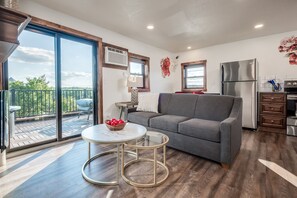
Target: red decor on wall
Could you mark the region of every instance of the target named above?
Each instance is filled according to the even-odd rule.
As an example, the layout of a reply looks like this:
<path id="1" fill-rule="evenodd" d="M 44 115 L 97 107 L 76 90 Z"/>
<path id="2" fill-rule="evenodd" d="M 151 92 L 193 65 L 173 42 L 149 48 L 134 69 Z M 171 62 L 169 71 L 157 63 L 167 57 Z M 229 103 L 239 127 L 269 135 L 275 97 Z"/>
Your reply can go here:
<path id="1" fill-rule="evenodd" d="M 164 79 L 167 75 L 169 78 L 170 74 L 170 65 L 171 65 L 169 57 L 165 57 L 167 58 L 163 58 L 160 63 L 161 68 L 162 72 L 162 75 Z"/>
<path id="2" fill-rule="evenodd" d="M 289 57 L 289 63 L 292 65 L 297 65 L 297 37 L 293 36 L 292 37 L 282 40 L 280 45 L 278 49 L 279 49 L 279 52 L 285 52 L 287 57 Z"/>

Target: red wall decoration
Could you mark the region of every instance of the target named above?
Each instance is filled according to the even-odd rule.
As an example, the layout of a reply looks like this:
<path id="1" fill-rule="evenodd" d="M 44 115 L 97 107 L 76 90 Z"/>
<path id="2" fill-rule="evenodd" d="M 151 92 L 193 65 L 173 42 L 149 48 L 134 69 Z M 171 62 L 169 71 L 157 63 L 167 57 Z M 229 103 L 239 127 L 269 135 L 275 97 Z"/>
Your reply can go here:
<path id="1" fill-rule="evenodd" d="M 289 63 L 292 65 L 297 65 L 297 37 L 293 36 L 292 37 L 282 40 L 278 49 L 279 49 L 279 52 L 284 52 L 286 53 L 286 57 L 289 57 Z"/>
<path id="2" fill-rule="evenodd" d="M 170 75 L 170 67 L 171 63 L 170 62 L 170 58 L 168 57 L 164 58 L 163 58 L 160 63 L 161 68 L 162 72 L 163 79 L 164 78 L 167 76 L 169 77 Z"/>

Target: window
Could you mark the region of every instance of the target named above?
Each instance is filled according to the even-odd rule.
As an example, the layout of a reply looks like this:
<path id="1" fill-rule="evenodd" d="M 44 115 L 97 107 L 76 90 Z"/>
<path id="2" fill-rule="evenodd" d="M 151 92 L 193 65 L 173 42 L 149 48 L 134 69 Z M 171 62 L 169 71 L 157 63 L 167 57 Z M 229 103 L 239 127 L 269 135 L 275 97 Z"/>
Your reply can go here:
<path id="1" fill-rule="evenodd" d="M 199 61 L 187 63 L 183 63 L 181 64 L 182 66 L 182 91 L 186 92 L 190 92 L 200 90 L 206 91 L 206 60 L 202 60 L 204 61 Z"/>
<path id="2" fill-rule="evenodd" d="M 130 76 L 140 79 L 141 82 L 138 87 L 137 87 L 140 92 L 148 92 L 150 91 L 149 78 L 149 57 L 147 57 L 135 54 L 129 53 L 129 72 Z M 130 88 L 129 89 L 130 91 Z"/>

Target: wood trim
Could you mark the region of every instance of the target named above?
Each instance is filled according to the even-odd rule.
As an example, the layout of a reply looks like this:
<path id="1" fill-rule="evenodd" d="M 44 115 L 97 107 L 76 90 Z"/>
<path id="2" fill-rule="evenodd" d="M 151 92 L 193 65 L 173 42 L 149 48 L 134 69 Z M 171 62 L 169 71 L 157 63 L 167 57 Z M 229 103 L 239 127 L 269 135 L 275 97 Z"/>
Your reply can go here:
<path id="1" fill-rule="evenodd" d="M 103 49 L 102 42 L 100 41 L 98 41 L 98 45 L 97 56 L 99 59 L 97 59 L 97 62 L 100 64 L 97 64 L 97 68 L 98 76 L 97 84 L 98 102 L 98 108 L 99 106 L 98 113 L 98 123 L 102 124 L 103 122 L 103 67 L 102 69 L 103 63 Z"/>
<path id="2" fill-rule="evenodd" d="M 4 86 L 3 79 L 3 72 L 4 64 L 2 63 L 0 63 L 0 90 L 4 90 L 3 84 Z"/>
<path id="3" fill-rule="evenodd" d="M 125 48 L 115 45 L 107 43 L 104 43 L 103 41 L 103 48 L 102 46 L 103 52 L 103 57 L 102 55 L 103 61 L 103 67 L 115 69 L 126 70 L 128 69 L 128 65 L 126 68 L 126 66 L 122 66 L 111 64 L 105 63 L 105 50 L 104 50 L 106 46 L 110 47 L 125 51 L 127 51 L 129 53 L 127 48 Z"/>
<path id="4" fill-rule="evenodd" d="M 202 91 L 207 91 L 207 65 L 206 67 L 207 60 L 198 60 L 200 61 L 195 61 L 183 63 L 181 63 L 181 81 L 182 85 L 181 83 L 182 88 L 181 91 L 183 92 L 187 92 L 191 93 L 189 92 Z M 198 65 L 196 64 L 200 64 L 205 66 L 204 73 L 204 86 L 205 84 L 204 88 L 198 89 L 187 89 L 185 88 L 184 75 L 184 68 L 187 66 L 194 65 Z"/>
<path id="5" fill-rule="evenodd" d="M 205 64 L 206 66 L 207 60 L 200 60 L 198 61 L 194 61 L 182 63 L 182 65 L 188 66 L 189 65 L 201 64 Z"/>
<path id="6" fill-rule="evenodd" d="M 138 88 L 138 92 L 150 92 L 150 57 L 145 56 L 133 53 L 129 53 L 129 59 L 128 57 L 129 62 L 129 64 L 132 58 L 141 60 L 146 62 L 147 67 L 148 65 L 147 74 L 145 74 L 145 83 L 144 88 Z M 128 88 L 128 92 L 131 92 L 131 88 L 129 86 Z"/>
<path id="7" fill-rule="evenodd" d="M 97 109 L 98 115 L 98 122 L 103 124 L 103 73 L 102 69 L 103 63 L 103 55 L 102 38 L 93 35 L 77 30 L 61 25 L 42 19 L 32 16 L 30 16 L 32 19 L 30 23 L 36 25 L 50 29 L 60 32 L 66 33 L 71 35 L 80 37 L 97 42 L 98 46 L 97 47 L 97 70 L 98 74 L 97 79 L 97 87 L 98 97 L 97 95 L 98 101 L 98 108 L 100 109 Z"/>
<path id="8" fill-rule="evenodd" d="M 148 57 L 141 55 L 133 53 L 130 53 L 129 51 L 129 59 L 132 58 L 139 59 L 145 61 L 150 61 L 150 57 Z"/>
<path id="9" fill-rule="evenodd" d="M 61 25 L 55 23 L 42 19 L 33 16 L 29 16 L 31 17 L 31 22 L 29 23 L 36 25 L 48 28 L 53 30 L 58 31 L 80 37 L 94 41 L 101 41 L 102 43 L 102 38 L 74 29 Z"/>

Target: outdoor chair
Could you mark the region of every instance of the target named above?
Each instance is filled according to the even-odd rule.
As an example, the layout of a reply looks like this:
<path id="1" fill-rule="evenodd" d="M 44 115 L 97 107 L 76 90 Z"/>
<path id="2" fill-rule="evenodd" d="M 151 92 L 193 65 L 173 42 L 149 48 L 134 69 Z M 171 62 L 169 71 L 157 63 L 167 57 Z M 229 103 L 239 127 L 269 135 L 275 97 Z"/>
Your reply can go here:
<path id="1" fill-rule="evenodd" d="M 93 101 L 94 100 L 90 99 L 84 98 L 86 99 L 80 99 L 76 101 L 78 112 L 79 110 L 78 118 L 80 118 L 80 115 L 85 113 L 89 115 L 88 116 L 87 120 L 89 120 L 89 117 L 93 110 Z"/>

